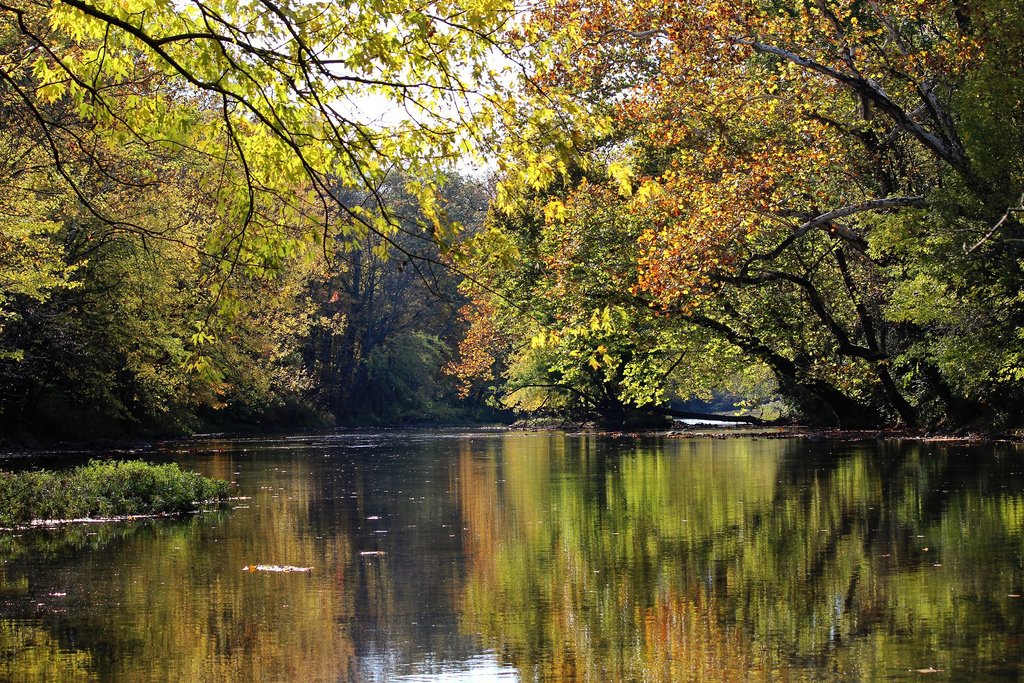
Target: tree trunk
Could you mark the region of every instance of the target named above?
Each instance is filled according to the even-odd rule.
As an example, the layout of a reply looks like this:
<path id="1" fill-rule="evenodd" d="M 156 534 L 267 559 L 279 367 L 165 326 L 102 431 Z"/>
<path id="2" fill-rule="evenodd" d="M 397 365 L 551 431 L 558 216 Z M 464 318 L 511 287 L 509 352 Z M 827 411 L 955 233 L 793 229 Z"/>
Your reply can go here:
<path id="1" fill-rule="evenodd" d="M 873 429 L 884 425 L 884 419 L 877 409 L 854 400 L 829 383 L 819 380 L 802 377 L 795 362 L 776 353 L 759 340 L 745 336 L 720 321 L 709 318 L 698 316 L 689 319 L 695 323 L 722 334 L 732 343 L 766 363 L 775 373 L 781 389 L 785 392 L 787 387 L 798 387 L 820 400 L 832 414 L 840 429 Z"/>

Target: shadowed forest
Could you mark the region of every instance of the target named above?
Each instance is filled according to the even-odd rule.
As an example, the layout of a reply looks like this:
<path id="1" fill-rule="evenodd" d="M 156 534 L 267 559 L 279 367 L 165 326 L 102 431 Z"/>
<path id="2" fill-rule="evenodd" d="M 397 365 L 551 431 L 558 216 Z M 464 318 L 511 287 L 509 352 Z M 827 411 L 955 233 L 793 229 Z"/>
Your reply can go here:
<path id="1" fill-rule="evenodd" d="M 555 0 L 531 5 L 475 0 L 423 4 L 404 0 L 311 1 L 1 0 L 0 5 L 0 439 L 73 439 L 178 434 L 207 430 L 508 422 L 525 417 L 619 425 L 646 424 L 699 411 L 854 428 L 904 427 L 953 431 L 1014 431 L 1024 426 L 1024 204 L 1024 14 L 1017 0 L 856 0 L 649 2 Z"/>

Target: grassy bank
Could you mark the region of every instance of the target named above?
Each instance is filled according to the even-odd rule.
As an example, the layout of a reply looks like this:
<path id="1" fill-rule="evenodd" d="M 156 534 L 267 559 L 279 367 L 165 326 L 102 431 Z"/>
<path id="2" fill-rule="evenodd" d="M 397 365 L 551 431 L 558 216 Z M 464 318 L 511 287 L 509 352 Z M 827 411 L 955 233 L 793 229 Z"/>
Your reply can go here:
<path id="1" fill-rule="evenodd" d="M 0 472 L 0 525 L 19 525 L 38 519 L 68 519 L 185 512 L 196 509 L 198 502 L 227 499 L 230 485 L 227 481 L 206 478 L 194 472 L 184 472 L 175 464 L 155 465 L 139 461 L 94 461 L 74 469 L 59 471 L 41 470 L 18 473 Z"/>

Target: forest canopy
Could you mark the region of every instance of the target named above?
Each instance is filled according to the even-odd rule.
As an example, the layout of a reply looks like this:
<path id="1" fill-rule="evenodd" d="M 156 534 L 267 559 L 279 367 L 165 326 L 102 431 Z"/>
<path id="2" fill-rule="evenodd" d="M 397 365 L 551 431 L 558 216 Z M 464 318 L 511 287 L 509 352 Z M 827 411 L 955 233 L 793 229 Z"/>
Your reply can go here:
<path id="1" fill-rule="evenodd" d="M 272 402 L 284 394 L 306 401 L 316 372 L 299 361 L 309 332 L 323 321 L 308 288 L 346 267 L 352 253 L 368 247 L 379 257 L 437 256 L 459 231 L 441 191 L 494 112 L 479 105 L 490 76 L 488 56 L 512 12 L 502 3 L 372 3 L 345 5 L 323 2 L 41 2 L 0 3 L 0 326 L 0 413 L 7 429 L 38 429 L 71 402 L 84 421 L 178 429 L 196 425 L 195 409 Z M 370 106 L 400 112 L 387 126 L 374 121 Z M 403 203 L 390 200 L 395 190 L 409 197 Z M 430 238 L 410 242 L 407 232 Z"/>
<path id="2" fill-rule="evenodd" d="M 624 422 L 643 414 L 677 412 L 693 399 L 732 397 L 743 411 L 858 426 L 1019 427 L 1024 387 L 1021 269 L 1024 15 L 1012 1 L 594 2 L 555 0 L 526 7 L 498 2 L 201 2 L 0 0 L 0 423 L 4 432 L 45 430 L 59 421 L 67 431 L 187 431 L 212 422 L 381 421 L 494 418 L 482 405 L 574 419 Z M 459 176 L 468 159 L 488 160 L 493 181 Z"/>
<path id="3" fill-rule="evenodd" d="M 507 378 L 502 401 L 525 410 L 542 406 L 584 414 L 619 414 L 731 388 L 754 401 L 782 397 L 785 412 L 847 427 L 1020 425 L 1024 371 L 1021 272 L 1022 127 L 1024 19 L 1019 3 L 998 1 L 633 2 L 556 0 L 541 7 L 518 33 L 534 69 L 522 89 L 545 108 L 567 102 L 599 125 L 553 183 L 536 183 L 527 172 L 506 174 L 491 221 L 520 256 L 512 269 L 480 260 L 477 280 L 500 283 L 493 289 L 472 287 L 478 332 L 467 337 L 458 373 L 467 381 L 500 371 Z"/>

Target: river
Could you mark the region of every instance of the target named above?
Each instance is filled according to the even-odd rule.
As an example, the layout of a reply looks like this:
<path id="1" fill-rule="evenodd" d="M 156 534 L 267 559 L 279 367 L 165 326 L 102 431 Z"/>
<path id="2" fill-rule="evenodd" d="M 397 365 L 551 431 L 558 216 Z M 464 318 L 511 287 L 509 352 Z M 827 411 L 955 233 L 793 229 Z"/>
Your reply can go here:
<path id="1" fill-rule="evenodd" d="M 237 483 L 238 498 L 223 508 L 193 516 L 0 532 L 0 681 L 728 681 L 1023 680 L 1024 672 L 1024 449 L 1012 445 L 746 438 L 622 437 L 519 432 L 434 432 L 341 433 L 274 438 L 206 439 L 169 444 L 160 458 Z"/>

